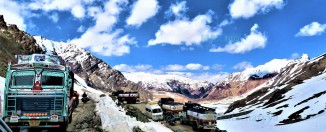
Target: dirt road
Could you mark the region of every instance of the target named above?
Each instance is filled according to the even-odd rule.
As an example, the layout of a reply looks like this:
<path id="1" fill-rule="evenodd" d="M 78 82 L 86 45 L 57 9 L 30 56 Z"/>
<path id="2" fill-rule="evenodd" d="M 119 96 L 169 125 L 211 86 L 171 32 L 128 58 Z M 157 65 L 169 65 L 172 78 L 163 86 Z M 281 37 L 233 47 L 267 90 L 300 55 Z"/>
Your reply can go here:
<path id="1" fill-rule="evenodd" d="M 73 119 L 71 123 L 69 125 L 66 131 L 69 132 L 102 132 L 101 127 L 100 119 L 94 114 L 95 104 L 92 100 L 91 100 L 86 103 L 80 102 L 78 106 L 75 110 L 73 114 Z M 45 129 L 35 128 L 32 128 L 28 129 L 21 129 L 20 132 L 58 132 L 58 130 L 56 129 Z"/>
<path id="2" fill-rule="evenodd" d="M 178 122 L 173 126 L 172 126 L 167 123 L 165 122 L 167 121 L 164 121 L 160 122 L 169 128 L 173 131 L 178 132 L 193 132 L 192 127 L 187 125 L 182 125 Z M 135 104 L 127 104 L 134 107 L 138 109 L 143 113 L 147 112 L 145 110 L 145 105 L 147 104 L 143 103 L 139 103 Z"/>
<path id="3" fill-rule="evenodd" d="M 95 103 L 91 100 L 86 103 L 80 102 L 78 106 L 75 110 L 73 114 L 73 118 L 71 124 L 70 123 L 67 129 L 67 132 L 101 132 L 101 125 L 99 117 L 95 115 L 94 111 L 95 107 Z"/>

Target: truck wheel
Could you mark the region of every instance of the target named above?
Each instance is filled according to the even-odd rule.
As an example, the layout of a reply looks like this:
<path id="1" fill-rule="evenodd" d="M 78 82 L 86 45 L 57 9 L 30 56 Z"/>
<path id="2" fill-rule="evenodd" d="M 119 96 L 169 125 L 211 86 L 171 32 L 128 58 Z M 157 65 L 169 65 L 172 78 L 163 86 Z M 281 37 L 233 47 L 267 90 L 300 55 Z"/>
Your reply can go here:
<path id="1" fill-rule="evenodd" d="M 181 124 L 184 125 L 186 124 L 186 121 L 185 120 L 181 118 L 180 121 Z"/>
<path id="2" fill-rule="evenodd" d="M 20 132 L 20 128 L 9 128 L 14 132 Z"/>
<path id="3" fill-rule="evenodd" d="M 69 125 L 72 121 L 72 112 L 68 118 L 69 122 L 68 120 L 69 123 Z"/>
<path id="4" fill-rule="evenodd" d="M 68 124 L 67 123 L 63 123 L 60 127 L 60 132 L 66 132 L 66 130 L 68 126 Z"/>
<path id="5" fill-rule="evenodd" d="M 195 122 L 192 124 L 192 128 L 194 131 L 198 130 L 198 127 L 197 122 Z"/>

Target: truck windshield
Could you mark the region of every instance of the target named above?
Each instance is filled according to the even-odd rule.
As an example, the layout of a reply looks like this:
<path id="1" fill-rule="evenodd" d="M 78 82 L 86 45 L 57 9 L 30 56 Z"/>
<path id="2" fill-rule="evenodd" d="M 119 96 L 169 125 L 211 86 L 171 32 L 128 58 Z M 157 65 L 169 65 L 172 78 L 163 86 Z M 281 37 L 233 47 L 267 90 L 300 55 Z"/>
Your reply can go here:
<path id="1" fill-rule="evenodd" d="M 64 80 L 63 82 L 64 78 L 63 77 L 53 76 L 42 76 L 42 85 L 49 86 L 63 86 L 64 84 Z"/>
<path id="2" fill-rule="evenodd" d="M 153 109 L 153 111 L 152 109 L 153 113 L 159 113 L 163 111 L 160 109 Z"/>
<path id="3" fill-rule="evenodd" d="M 13 76 L 13 82 L 12 82 L 14 86 L 24 86 L 33 85 L 34 79 L 34 75 L 25 75 L 23 76 Z"/>

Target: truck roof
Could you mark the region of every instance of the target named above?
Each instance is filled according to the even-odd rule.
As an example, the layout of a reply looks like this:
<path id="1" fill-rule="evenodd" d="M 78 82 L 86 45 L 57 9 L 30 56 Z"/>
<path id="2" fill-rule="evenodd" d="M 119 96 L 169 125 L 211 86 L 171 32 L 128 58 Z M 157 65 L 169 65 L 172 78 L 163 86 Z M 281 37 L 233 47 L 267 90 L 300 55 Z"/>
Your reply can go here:
<path id="1" fill-rule="evenodd" d="M 157 105 L 157 102 L 155 101 L 151 101 L 146 104 L 150 105 Z"/>
<path id="2" fill-rule="evenodd" d="M 15 58 L 16 58 L 18 63 L 13 65 L 12 66 L 12 70 L 21 70 L 39 68 L 51 69 L 60 70 L 65 70 L 65 66 L 61 65 L 63 64 L 62 61 L 59 56 L 48 55 L 42 54 L 34 54 L 30 55 L 16 55 Z"/>
<path id="3" fill-rule="evenodd" d="M 178 102 L 174 102 L 170 101 L 163 104 L 164 105 L 185 105 L 183 104 Z"/>
<path id="4" fill-rule="evenodd" d="M 214 112 L 215 112 L 215 109 L 207 107 L 201 106 L 195 106 L 190 108 L 187 110 L 193 111 L 199 113 Z"/>
<path id="5" fill-rule="evenodd" d="M 152 104 L 154 105 L 148 104 L 147 103 L 145 107 L 147 108 L 154 109 L 161 109 L 161 107 L 157 104 Z"/>

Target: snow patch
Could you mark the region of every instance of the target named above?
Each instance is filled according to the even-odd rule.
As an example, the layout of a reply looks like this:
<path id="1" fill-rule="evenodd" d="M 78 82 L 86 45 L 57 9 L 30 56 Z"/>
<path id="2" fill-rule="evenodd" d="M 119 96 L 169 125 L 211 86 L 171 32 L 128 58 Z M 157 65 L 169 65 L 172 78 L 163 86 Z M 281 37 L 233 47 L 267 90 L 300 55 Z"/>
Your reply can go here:
<path id="1" fill-rule="evenodd" d="M 75 84 L 75 90 L 79 92 L 80 93 L 84 93 L 82 92 L 87 91 L 88 96 L 93 99 L 96 103 L 96 107 L 95 111 L 100 117 L 102 125 L 102 128 L 106 131 L 123 132 L 132 131 L 133 127 L 138 127 L 144 131 L 147 132 L 162 132 L 160 131 L 168 132 L 172 132 L 172 131 L 159 122 L 150 122 L 146 123 L 142 122 L 136 120 L 136 118 L 126 115 L 126 111 L 121 107 L 116 104 L 118 102 L 115 102 L 107 95 L 103 97 L 100 97 L 101 94 L 106 94 L 104 93 L 87 86 L 84 80 L 83 80 L 77 75 L 75 75 L 76 80 L 79 82 Z"/>
<path id="2" fill-rule="evenodd" d="M 304 131 L 324 131 L 324 123 L 326 118 L 324 113 L 315 116 L 303 121 L 291 124 L 277 126 L 276 124 L 288 118 L 292 114 L 308 106 L 310 107 L 300 114 L 301 118 L 305 118 L 309 115 L 317 114 L 319 112 L 326 109 L 326 94 L 322 95 L 317 98 L 310 99 L 306 102 L 296 106 L 299 103 L 313 96 L 318 93 L 325 91 L 326 79 L 326 73 L 316 76 L 304 81 L 304 83 L 294 86 L 293 89 L 286 93 L 284 99 L 289 99 L 286 101 L 278 104 L 272 107 L 266 108 L 262 107 L 263 103 L 255 106 L 246 106 L 246 107 L 234 110 L 231 114 L 239 112 L 242 110 L 255 110 L 249 114 L 239 117 L 235 117 L 230 119 L 222 120 L 217 120 L 218 127 L 229 131 L 240 132 L 244 130 L 249 131 L 265 131 L 269 132 L 284 131 L 291 131 L 295 130 Z M 280 110 L 283 110 L 281 114 L 277 116 L 274 116 L 271 114 Z M 281 89 L 286 86 L 281 86 L 270 90 Z M 281 108 L 277 109 L 276 108 L 284 105 L 288 105 L 288 107 Z M 245 119 L 236 119 L 238 118 L 242 118 L 249 117 Z M 237 127 L 240 123 L 242 127 Z"/>
<path id="3" fill-rule="evenodd" d="M 0 104 L 1 102 L 0 108 L 1 106 L 0 110 L 0 114 L 1 118 L 2 116 L 3 106 L 2 108 L 3 101 L 4 97 L 3 99 L 4 92 L 5 82 L 5 78 L 1 77 L 0 78 L 0 92 L 1 100 Z"/>

